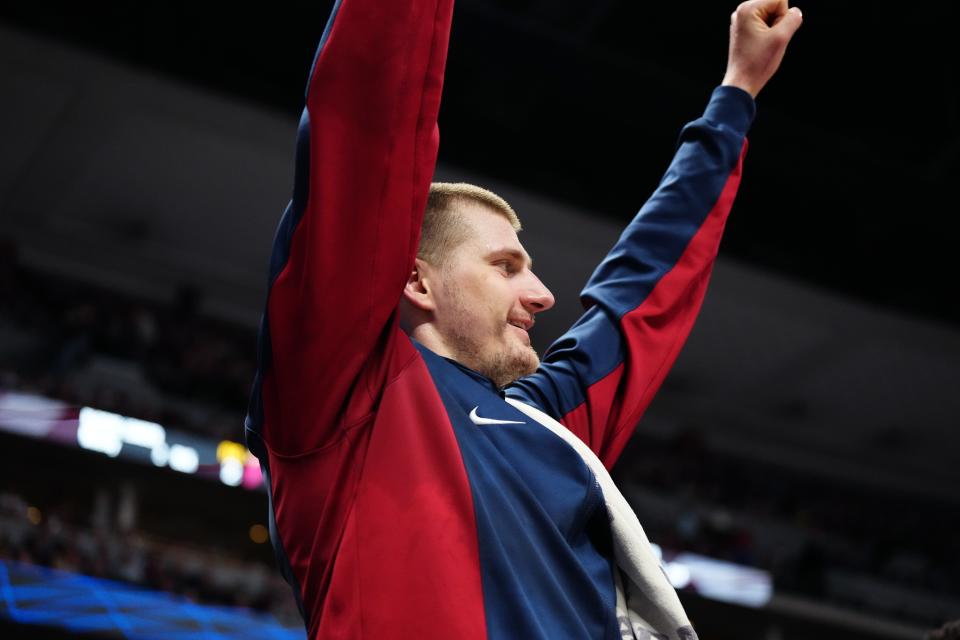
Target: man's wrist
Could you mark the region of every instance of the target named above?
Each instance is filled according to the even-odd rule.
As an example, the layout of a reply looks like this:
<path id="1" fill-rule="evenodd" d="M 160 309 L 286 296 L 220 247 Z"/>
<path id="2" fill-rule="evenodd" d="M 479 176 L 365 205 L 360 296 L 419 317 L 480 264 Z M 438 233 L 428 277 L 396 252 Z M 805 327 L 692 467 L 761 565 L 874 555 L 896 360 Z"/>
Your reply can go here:
<path id="1" fill-rule="evenodd" d="M 751 97 L 755 99 L 759 92 L 760 88 L 739 75 L 732 73 L 727 73 L 724 77 L 721 86 L 730 86 L 738 88 L 749 93 Z"/>

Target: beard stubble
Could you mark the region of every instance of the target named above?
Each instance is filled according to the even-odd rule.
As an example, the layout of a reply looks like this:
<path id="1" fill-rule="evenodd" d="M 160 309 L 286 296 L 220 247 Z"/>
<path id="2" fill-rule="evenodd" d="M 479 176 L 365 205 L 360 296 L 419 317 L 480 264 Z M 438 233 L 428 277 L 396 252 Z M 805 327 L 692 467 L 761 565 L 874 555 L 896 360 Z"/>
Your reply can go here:
<path id="1" fill-rule="evenodd" d="M 535 371 L 539 364 L 539 356 L 530 345 L 519 345 L 512 341 L 506 339 L 505 334 L 509 326 L 504 318 L 503 323 L 497 323 L 495 313 L 484 314 L 495 319 L 489 323 L 493 326 L 478 326 L 477 304 L 471 305 L 459 287 L 451 290 L 450 303 L 454 309 L 455 320 L 447 337 L 447 345 L 453 355 L 453 359 L 491 379 L 497 387 L 501 388 L 518 379 Z M 483 336 L 495 336 L 502 348 L 492 349 L 483 345 Z"/>

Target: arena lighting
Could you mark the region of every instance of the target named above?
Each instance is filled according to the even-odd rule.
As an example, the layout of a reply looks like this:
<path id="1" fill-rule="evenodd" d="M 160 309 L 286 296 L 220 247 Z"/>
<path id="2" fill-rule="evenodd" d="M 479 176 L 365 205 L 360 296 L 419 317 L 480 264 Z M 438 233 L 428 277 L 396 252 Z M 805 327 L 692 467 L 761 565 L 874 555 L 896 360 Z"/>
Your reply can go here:
<path id="1" fill-rule="evenodd" d="M 258 459 L 251 454 L 248 459 L 244 467 L 242 486 L 247 489 L 257 489 L 265 486 L 261 468 Z"/>
<path id="2" fill-rule="evenodd" d="M 27 509 L 27 518 L 29 522 L 33 525 L 39 525 L 42 521 L 43 517 L 41 512 L 38 508 L 30 505 Z"/>
<path id="3" fill-rule="evenodd" d="M 199 466 L 199 456 L 194 448 L 188 446 L 177 444 L 170 446 L 169 455 L 169 465 L 171 469 L 184 473 L 192 474 L 196 472 Z"/>
<path id="4" fill-rule="evenodd" d="M 0 391 L 0 430 L 67 446 L 76 446 L 115 458 L 120 457 L 143 464 L 150 464 L 221 481 L 229 486 L 240 486 L 249 490 L 264 490 L 263 477 L 258 461 L 242 443 L 224 440 L 219 442 L 193 434 L 166 428 L 159 424 L 89 407 L 75 408 L 61 401 L 29 393 Z"/>
<path id="5" fill-rule="evenodd" d="M 222 441 L 218 444 L 216 453 L 220 468 L 219 478 L 222 482 L 230 486 L 240 486 L 244 479 L 245 470 L 244 465 L 250 455 L 246 448 L 242 445 L 238 443 L 230 441 Z"/>
<path id="6" fill-rule="evenodd" d="M 84 406 L 80 411 L 77 438 L 80 446 L 87 449 L 104 453 L 112 457 L 119 455 L 124 443 L 138 446 L 151 450 L 165 446 L 166 432 L 161 425 Z"/>
<path id="7" fill-rule="evenodd" d="M 230 486 L 240 486 L 243 480 L 244 474 L 244 465 L 239 461 L 235 459 L 229 459 L 221 462 L 219 478 L 222 482 Z"/>
<path id="8" fill-rule="evenodd" d="M 241 465 L 245 463 L 250 454 L 244 446 L 236 442 L 225 440 L 220 442 L 217 446 L 216 454 L 218 462 L 222 462 L 232 459 L 238 461 Z"/>
<path id="9" fill-rule="evenodd" d="M 0 428 L 6 431 L 36 438 L 43 438 L 50 437 L 55 434 L 58 428 L 69 422 L 67 405 L 61 401 L 26 393 L 7 391 L 0 391 Z"/>
<path id="10" fill-rule="evenodd" d="M 77 433 L 77 441 L 82 448 L 103 453 L 111 457 L 117 457 L 121 452 L 125 444 L 141 447 L 150 451 L 151 462 L 157 466 L 167 466 L 179 472 L 191 474 L 196 473 L 199 466 L 199 458 L 197 450 L 191 446 L 180 444 L 167 445 L 167 431 L 159 424 L 84 406 L 79 413 L 79 421 Z"/>
<path id="11" fill-rule="evenodd" d="M 770 600 L 773 593 L 773 583 L 769 572 L 691 553 L 679 553 L 673 557 L 669 564 L 684 567 L 688 571 L 691 590 L 706 598 L 753 608 L 764 607 Z"/>
<path id="12" fill-rule="evenodd" d="M 692 576 L 689 567 L 680 563 L 674 562 L 670 562 L 663 565 L 664 571 L 672 585 L 677 589 L 684 589 L 691 585 Z"/>
<path id="13" fill-rule="evenodd" d="M 249 530 L 249 536 L 252 541 L 257 544 L 265 544 L 269 539 L 269 533 L 267 528 L 261 524 L 253 524 Z"/>
<path id="14" fill-rule="evenodd" d="M 220 481 L 230 486 L 242 486 L 248 489 L 254 489 L 263 486 L 262 474 L 258 461 L 243 444 L 231 441 L 225 440 L 218 444 L 216 453 L 218 462 L 220 466 Z"/>
<path id="15" fill-rule="evenodd" d="M 124 442 L 146 448 L 151 450 L 158 446 L 164 445 L 166 440 L 166 433 L 163 427 L 158 424 L 132 418 L 125 418 L 125 430 L 123 436 Z"/>
<path id="16" fill-rule="evenodd" d="M 769 572 L 762 570 L 691 553 L 681 553 L 673 554 L 665 561 L 663 549 L 655 543 L 650 543 L 654 554 L 661 563 L 664 571 L 673 586 L 679 590 L 686 589 L 707 598 L 754 608 L 764 607 L 772 597 L 773 589 L 772 577 Z"/>
<path id="17" fill-rule="evenodd" d="M 170 447 L 164 443 L 161 445 L 153 448 L 150 455 L 151 461 L 156 467 L 163 467 L 167 465 L 169 461 Z"/>
<path id="18" fill-rule="evenodd" d="M 82 448 L 103 453 L 111 457 L 118 456 L 123 445 L 122 435 L 126 418 L 117 414 L 91 408 L 85 406 L 80 412 L 77 436 L 78 442 Z"/>
<path id="19" fill-rule="evenodd" d="M 663 552 L 662 548 L 658 544 L 651 542 L 650 545 L 652 551 L 658 561 L 663 562 Z"/>

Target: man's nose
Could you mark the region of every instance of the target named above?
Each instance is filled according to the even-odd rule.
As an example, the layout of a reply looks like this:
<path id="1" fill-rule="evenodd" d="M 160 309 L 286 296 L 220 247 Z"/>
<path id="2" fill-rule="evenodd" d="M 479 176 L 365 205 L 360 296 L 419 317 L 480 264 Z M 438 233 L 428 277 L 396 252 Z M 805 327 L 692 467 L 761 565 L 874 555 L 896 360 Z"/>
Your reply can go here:
<path id="1" fill-rule="evenodd" d="M 529 281 L 524 289 L 521 293 L 521 301 L 524 307 L 531 313 L 535 314 L 549 309 L 554 306 L 555 302 L 554 296 L 548 288 L 531 272 L 529 275 Z"/>

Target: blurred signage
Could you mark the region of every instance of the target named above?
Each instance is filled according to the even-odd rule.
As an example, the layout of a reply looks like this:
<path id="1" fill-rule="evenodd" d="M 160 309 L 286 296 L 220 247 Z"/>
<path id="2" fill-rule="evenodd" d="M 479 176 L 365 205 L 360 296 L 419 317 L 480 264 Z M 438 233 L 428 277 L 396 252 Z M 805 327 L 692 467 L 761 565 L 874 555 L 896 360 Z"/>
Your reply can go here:
<path id="1" fill-rule="evenodd" d="M 72 407 L 60 401 L 37 395 L 15 392 L 0 392 L 0 430 L 77 447 L 158 467 L 168 467 L 178 472 L 212 478 L 228 485 L 254 489 L 261 487 L 263 483 L 258 461 L 242 444 L 229 441 L 218 442 L 188 433 L 165 428 L 160 424 L 88 407 Z"/>
<path id="2" fill-rule="evenodd" d="M 660 558 L 662 566 L 668 578 L 676 589 L 690 591 L 707 598 L 753 608 L 764 607 L 770 600 L 773 593 L 773 583 L 771 574 L 766 571 L 687 552 L 664 554 L 658 545 L 652 544 L 655 554 Z"/>

